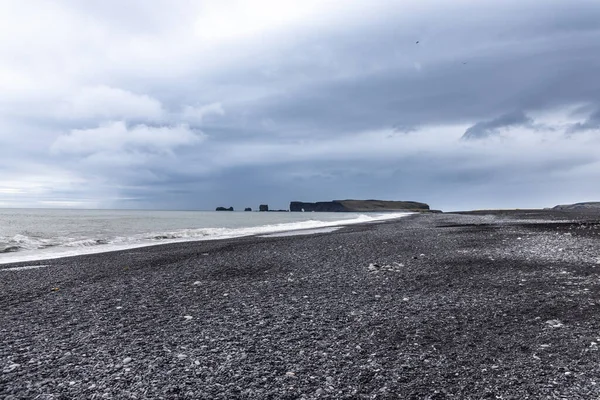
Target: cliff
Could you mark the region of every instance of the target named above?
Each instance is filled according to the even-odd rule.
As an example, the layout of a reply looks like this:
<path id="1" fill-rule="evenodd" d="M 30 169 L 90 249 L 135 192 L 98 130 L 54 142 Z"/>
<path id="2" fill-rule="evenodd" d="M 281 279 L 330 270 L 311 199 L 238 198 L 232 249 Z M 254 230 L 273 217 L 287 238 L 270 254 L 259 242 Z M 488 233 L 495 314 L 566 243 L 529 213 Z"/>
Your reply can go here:
<path id="1" fill-rule="evenodd" d="M 566 205 L 558 205 L 552 208 L 555 210 L 576 211 L 574 210 L 581 211 L 587 211 L 585 210 L 594 211 L 600 211 L 600 202 L 581 202 L 583 203 L 578 203 Z"/>
<path id="2" fill-rule="evenodd" d="M 327 202 L 314 202 L 316 203 L 293 201 L 290 204 L 290 211 L 299 212 L 297 211 L 313 212 L 367 212 L 390 211 L 430 211 L 429 205 L 423 203 L 411 201 L 393 201 L 371 200 L 335 200 Z"/>

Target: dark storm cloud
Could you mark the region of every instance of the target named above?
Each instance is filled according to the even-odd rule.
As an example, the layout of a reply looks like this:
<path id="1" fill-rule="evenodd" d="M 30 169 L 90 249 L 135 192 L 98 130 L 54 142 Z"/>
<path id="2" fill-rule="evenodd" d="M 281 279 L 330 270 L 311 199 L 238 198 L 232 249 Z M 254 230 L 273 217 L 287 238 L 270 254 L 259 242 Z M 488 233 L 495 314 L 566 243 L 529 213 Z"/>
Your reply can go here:
<path id="1" fill-rule="evenodd" d="M 533 120 L 525 115 L 525 113 L 521 111 L 516 111 L 501 116 L 492 120 L 479 122 L 466 130 L 462 138 L 467 140 L 474 139 L 479 139 L 488 137 L 496 133 L 503 128 L 531 125 L 533 124 Z"/>
<path id="2" fill-rule="evenodd" d="M 256 103 L 253 108 L 253 113 L 263 118 L 269 117 L 293 131 L 324 131 L 330 134 L 400 125 L 413 126 L 428 124 L 450 123 L 491 118 L 495 115 L 507 113 L 514 109 L 537 110 L 573 103 L 596 100 L 600 89 L 600 81 L 594 78 L 600 65 L 600 34 L 585 43 L 579 43 L 575 50 L 568 41 L 548 44 L 546 48 L 516 51 L 512 50 L 499 54 L 487 54 L 470 58 L 466 65 L 460 59 L 424 67 L 421 72 L 405 67 L 394 67 L 367 75 L 313 84 L 297 90 L 292 94 L 272 96 Z"/>
<path id="3" fill-rule="evenodd" d="M 595 130 L 600 129 L 600 108 L 598 108 L 583 122 L 576 123 L 569 129 L 569 133 L 573 133 L 591 130 Z"/>

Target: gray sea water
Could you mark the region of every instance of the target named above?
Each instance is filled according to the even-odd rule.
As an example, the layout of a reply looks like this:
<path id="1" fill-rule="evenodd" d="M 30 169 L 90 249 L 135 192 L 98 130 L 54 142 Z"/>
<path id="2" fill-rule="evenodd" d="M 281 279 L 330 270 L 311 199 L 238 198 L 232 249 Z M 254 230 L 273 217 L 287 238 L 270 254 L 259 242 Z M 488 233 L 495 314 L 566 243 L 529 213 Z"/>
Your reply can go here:
<path id="1" fill-rule="evenodd" d="M 0 264 L 12 262 L 47 259 L 139 247 L 163 243 L 202 240 L 209 240 L 311 229 L 385 220 L 403 216 L 407 213 L 300 213 L 278 212 L 220 212 L 196 211 L 96 210 L 33 209 L 0 209 Z"/>

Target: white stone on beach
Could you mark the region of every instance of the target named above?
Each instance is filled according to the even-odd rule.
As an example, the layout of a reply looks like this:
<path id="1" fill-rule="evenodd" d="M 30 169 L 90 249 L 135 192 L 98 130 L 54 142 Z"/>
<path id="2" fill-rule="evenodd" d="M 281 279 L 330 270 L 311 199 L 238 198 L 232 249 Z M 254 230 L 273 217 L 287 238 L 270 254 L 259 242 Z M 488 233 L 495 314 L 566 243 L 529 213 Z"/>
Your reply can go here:
<path id="1" fill-rule="evenodd" d="M 178 354 L 177 357 L 179 360 L 183 360 L 183 359 L 187 358 L 187 355 L 183 354 Z"/>
<path id="2" fill-rule="evenodd" d="M 564 326 L 564 324 L 560 321 L 556 319 L 552 320 L 550 320 L 546 321 L 546 324 L 553 328 L 559 328 Z"/>
<path id="3" fill-rule="evenodd" d="M 21 364 L 13 363 L 4 368 L 2 372 L 4 373 L 8 373 L 13 371 L 19 367 L 20 365 Z"/>
<path id="4" fill-rule="evenodd" d="M 132 358 L 131 357 L 127 357 L 125 358 L 124 358 L 122 362 L 123 364 L 127 364 L 131 362 L 132 360 Z"/>
<path id="5" fill-rule="evenodd" d="M 193 317 L 189 315 L 185 315 L 184 318 L 184 319 L 189 320 L 193 319 Z"/>
<path id="6" fill-rule="evenodd" d="M 192 284 L 196 286 L 201 284 L 201 281 L 196 281 Z"/>

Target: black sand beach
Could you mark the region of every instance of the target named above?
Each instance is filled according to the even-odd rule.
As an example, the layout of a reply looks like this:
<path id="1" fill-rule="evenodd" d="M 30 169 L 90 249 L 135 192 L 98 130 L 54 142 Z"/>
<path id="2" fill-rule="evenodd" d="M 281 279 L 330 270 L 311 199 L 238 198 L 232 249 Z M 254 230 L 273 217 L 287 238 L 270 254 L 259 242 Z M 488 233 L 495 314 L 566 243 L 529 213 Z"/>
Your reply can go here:
<path id="1" fill-rule="evenodd" d="M 351 399 L 540 399 L 588 399 L 600 397 L 600 216 L 552 211 L 414 215 L 394 222 L 345 227 L 337 232 L 295 237 L 252 238 L 168 245 L 25 264 L 49 265 L 39 269 L 3 271 L 20 265 L 0 265 L 0 399 L 125 399 L 129 398 L 246 399 L 346 398 Z"/>

